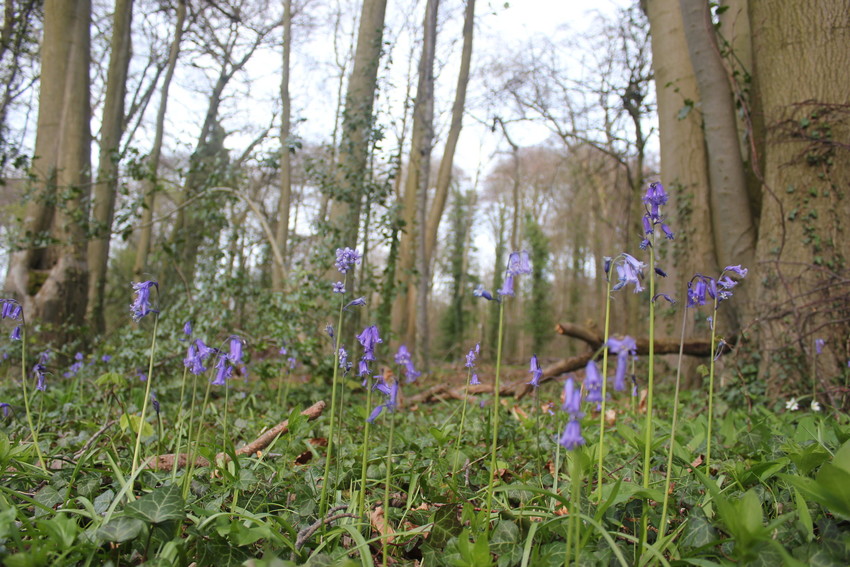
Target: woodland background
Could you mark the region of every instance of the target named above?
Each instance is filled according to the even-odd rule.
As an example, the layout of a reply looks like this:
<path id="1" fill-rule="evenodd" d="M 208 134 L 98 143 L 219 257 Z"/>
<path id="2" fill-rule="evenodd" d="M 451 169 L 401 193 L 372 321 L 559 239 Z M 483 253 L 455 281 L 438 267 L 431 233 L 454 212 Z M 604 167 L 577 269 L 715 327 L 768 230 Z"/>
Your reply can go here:
<path id="1" fill-rule="evenodd" d="M 158 280 L 158 307 L 176 331 L 186 319 L 240 332 L 255 346 L 271 339 L 295 344 L 305 362 L 319 361 L 330 304 L 333 250 L 355 246 L 364 256 L 348 289 L 368 300 L 353 328 L 376 323 L 395 345 L 405 342 L 424 367 L 458 362 L 471 343 L 495 344 L 496 310 L 470 293 L 477 284 L 498 289 L 510 250 L 529 249 L 535 269 L 511 304 L 506 359 L 517 362 L 536 352 L 550 362 L 584 349 L 552 331 L 560 321 L 600 327 L 604 306 L 604 257 L 629 252 L 639 257 L 644 186 L 660 180 L 672 196 L 665 212 L 676 239 L 659 247 L 659 264 L 669 275 L 660 288 L 681 301 L 661 321 L 662 336 L 675 337 L 687 282 L 696 272 L 715 276 L 727 265 L 742 264 L 751 272 L 722 313 L 718 332 L 739 347 L 726 364 L 731 383 L 742 394 L 787 395 L 818 385 L 834 407 L 845 398 L 850 352 L 850 275 L 847 264 L 850 211 L 850 0 L 628 1 L 577 23 L 565 20 L 551 37 L 512 37 L 479 50 L 478 33 L 496 13 L 523 10 L 522 2 L 334 0 L 5 0 L 0 45 L 0 134 L 4 295 L 20 300 L 40 339 L 70 361 L 75 351 L 101 341 L 124 344 L 131 281 Z M 613 333 L 642 334 L 646 299 L 630 293 L 617 295 Z M 708 323 L 698 317 L 687 333 L 705 337 Z M 529 133 L 546 130 L 544 141 L 528 144 Z M 484 158 L 463 147 L 493 146 Z M 822 355 L 815 356 L 815 339 L 826 341 Z"/>

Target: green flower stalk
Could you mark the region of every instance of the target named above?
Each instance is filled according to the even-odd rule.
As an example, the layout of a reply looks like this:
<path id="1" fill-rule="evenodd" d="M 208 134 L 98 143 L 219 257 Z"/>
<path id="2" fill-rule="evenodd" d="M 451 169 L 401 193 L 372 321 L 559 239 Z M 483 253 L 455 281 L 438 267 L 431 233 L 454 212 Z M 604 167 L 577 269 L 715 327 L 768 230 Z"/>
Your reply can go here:
<path id="1" fill-rule="evenodd" d="M 602 399 L 600 409 L 600 423 L 597 471 L 597 502 L 601 505 L 602 500 L 603 478 L 604 438 L 605 430 L 605 421 L 607 394 L 608 344 L 610 329 L 611 283 L 610 273 L 611 259 L 605 257 L 604 264 L 604 269 L 606 277 L 606 301 L 604 321 L 603 353 L 602 372 L 603 379 L 602 392 Z"/>
<path id="2" fill-rule="evenodd" d="M 150 298 L 150 291 L 152 287 L 158 289 L 158 284 L 155 280 L 132 284 L 135 292 L 134 302 L 131 306 L 131 311 L 134 321 L 138 321 L 150 313 L 154 313 L 154 320 L 149 359 L 149 364 L 141 413 L 138 426 L 132 461 L 130 479 L 135 478 L 138 466 L 142 432 L 146 418 L 146 414 L 151 391 L 151 386 L 153 379 L 153 366 L 156 343 L 156 336 L 158 324 L 158 311 L 153 310 Z"/>
<path id="3" fill-rule="evenodd" d="M 671 423 L 670 442 L 668 449 L 667 462 L 664 487 L 661 520 L 659 528 L 659 540 L 664 538 L 667 526 L 667 516 L 674 448 L 675 448 L 679 403 L 682 364 L 687 315 L 686 308 L 683 312 L 681 328 L 680 347 L 678 356 L 673 405 L 673 411 Z"/>
<path id="4" fill-rule="evenodd" d="M 465 367 L 468 369 L 461 415 L 461 419 L 455 444 L 455 454 L 452 469 L 453 474 L 458 473 L 458 459 L 460 451 L 460 443 L 462 438 L 465 425 L 465 420 L 468 403 L 469 387 L 472 384 L 479 384 L 478 378 L 474 371 L 476 357 L 480 354 L 480 344 L 478 343 L 471 349 L 466 356 Z"/>

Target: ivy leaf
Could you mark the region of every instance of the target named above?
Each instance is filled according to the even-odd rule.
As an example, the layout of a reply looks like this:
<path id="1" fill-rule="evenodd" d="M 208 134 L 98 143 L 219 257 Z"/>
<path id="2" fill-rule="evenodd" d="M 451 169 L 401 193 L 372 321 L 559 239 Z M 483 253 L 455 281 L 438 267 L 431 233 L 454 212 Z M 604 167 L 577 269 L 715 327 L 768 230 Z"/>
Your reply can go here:
<path id="1" fill-rule="evenodd" d="M 122 543 L 136 538 L 144 527 L 144 522 L 138 519 L 127 516 L 117 516 L 112 519 L 105 525 L 98 529 L 95 533 L 95 539 L 101 544 L 108 542 Z"/>
<path id="2" fill-rule="evenodd" d="M 126 506 L 124 510 L 126 514 L 152 524 L 160 523 L 171 520 L 182 520 L 185 515 L 185 503 L 182 497 L 181 488 L 175 484 L 159 488 Z"/>

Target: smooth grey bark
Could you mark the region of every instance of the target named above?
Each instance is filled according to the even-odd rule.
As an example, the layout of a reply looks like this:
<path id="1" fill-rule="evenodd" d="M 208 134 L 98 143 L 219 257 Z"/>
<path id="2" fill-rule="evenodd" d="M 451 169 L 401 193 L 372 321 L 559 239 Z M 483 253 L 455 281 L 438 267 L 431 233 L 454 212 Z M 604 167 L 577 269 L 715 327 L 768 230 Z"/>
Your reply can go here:
<path id="1" fill-rule="evenodd" d="M 169 91 L 179 55 L 187 9 L 186 0 L 178 0 L 177 17 L 173 39 L 169 51 L 168 61 L 165 75 L 161 89 L 159 106 L 156 119 L 154 141 L 148 160 L 148 177 L 143 186 L 144 196 L 144 204 L 139 229 L 139 235 L 133 269 L 133 274 L 136 279 L 143 280 L 153 235 L 153 216 L 157 187 L 157 179 L 164 135 L 164 127 Z"/>
<path id="2" fill-rule="evenodd" d="M 35 155 L 30 172 L 34 177 L 34 192 L 26 208 L 22 227 L 25 240 L 19 241 L 11 258 L 5 286 L 23 305 L 29 319 L 53 326 L 52 334 L 60 340 L 65 325 L 82 323 L 85 312 L 88 271 L 86 259 L 86 203 L 90 188 L 90 86 L 89 82 L 91 5 L 89 0 L 46 0 L 42 48 L 42 63 Z"/>
<path id="3" fill-rule="evenodd" d="M 703 129 L 706 145 L 710 186 L 711 216 L 716 254 L 720 267 L 735 264 L 751 265 L 754 257 L 756 241 L 756 231 L 747 191 L 747 185 L 743 162 L 740 151 L 733 95 L 728 76 L 719 53 L 707 3 L 690 0 L 680 0 L 682 18 L 690 57 L 700 94 L 700 108 L 703 118 Z"/>
<path id="4" fill-rule="evenodd" d="M 279 163 L 280 171 L 280 188 L 277 221 L 275 233 L 275 241 L 284 259 L 287 259 L 287 245 L 289 232 L 290 212 L 292 189 L 292 182 L 291 178 L 292 168 L 290 147 L 291 141 L 291 101 L 289 91 L 289 80 L 290 74 L 292 11 L 291 0 L 283 0 L 284 11 L 283 20 L 283 39 L 282 62 L 280 94 L 281 98 L 281 126 L 280 130 L 281 154 Z M 278 267 L 276 263 L 272 268 L 272 291 L 282 291 L 284 287 L 283 283 L 285 279 L 285 266 Z"/>
<path id="5" fill-rule="evenodd" d="M 131 55 L 131 26 L 134 0 L 116 0 L 114 15 L 112 40 L 102 121 L 98 171 L 93 190 L 93 208 L 91 221 L 94 228 L 94 237 L 90 240 L 87 251 L 89 268 L 88 307 L 87 318 L 97 333 L 105 331 L 104 301 L 110 241 L 118 180 L 118 157 L 120 143 L 124 130 L 124 107 L 128 69 Z"/>

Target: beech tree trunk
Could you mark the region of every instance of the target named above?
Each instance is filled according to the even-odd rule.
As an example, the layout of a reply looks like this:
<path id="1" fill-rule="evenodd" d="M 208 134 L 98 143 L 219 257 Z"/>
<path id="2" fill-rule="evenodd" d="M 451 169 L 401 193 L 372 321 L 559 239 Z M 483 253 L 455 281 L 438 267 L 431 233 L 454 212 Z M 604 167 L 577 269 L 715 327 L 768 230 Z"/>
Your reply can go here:
<path id="1" fill-rule="evenodd" d="M 283 48 L 280 92 L 281 96 L 281 122 L 280 139 L 281 143 L 280 170 L 280 191 L 278 203 L 278 211 L 275 235 L 275 240 L 283 258 L 287 259 L 287 245 L 289 233 L 290 211 L 292 187 L 291 176 L 291 102 L 289 90 L 291 43 L 292 5 L 291 0 L 284 0 L 283 31 Z M 272 268 L 272 291 L 282 291 L 284 287 L 283 283 L 285 279 L 285 266 L 278 267 L 276 263 Z"/>
<path id="2" fill-rule="evenodd" d="M 335 247 L 356 247 L 359 229 L 361 200 L 363 196 L 373 120 L 373 109 L 377 83 L 377 75 L 383 42 L 383 31 L 387 0 L 363 0 L 353 67 L 347 88 L 336 174 L 336 183 L 329 221 L 333 232 L 331 241 Z"/>
<path id="3" fill-rule="evenodd" d="M 120 142 L 124 131 L 124 101 L 126 93 L 126 83 L 131 51 L 131 27 L 133 7 L 133 0 L 116 0 L 109 66 L 101 129 L 101 136 L 97 180 L 93 189 L 93 211 L 92 218 L 94 237 L 88 244 L 88 262 L 90 271 L 88 293 L 88 320 L 97 333 L 105 331 L 104 304 L 109 249 L 118 178 L 118 163 Z"/>
<path id="4" fill-rule="evenodd" d="M 849 0 L 798 3 L 775 0 L 763 0 L 749 3 L 754 59 L 753 94 L 761 103 L 765 126 L 762 216 L 756 256 L 756 272 L 750 283 L 757 286 L 759 330 L 760 375 L 774 395 L 790 392 L 811 392 L 814 380 L 817 400 L 839 407 L 845 403 L 846 392 L 840 390 L 848 358 L 846 338 L 850 335 L 850 296 L 847 236 L 850 226 L 850 199 L 846 198 L 850 180 L 850 53 Z M 825 340 L 822 355 L 816 354 L 815 339 Z"/>
<path id="5" fill-rule="evenodd" d="M 144 201 L 134 264 L 133 271 L 134 276 L 137 280 L 150 279 L 145 277 L 145 273 L 153 235 L 153 217 L 157 188 L 157 176 L 163 141 L 165 118 L 167 107 L 169 89 L 174 73 L 179 54 L 187 8 L 185 0 L 178 0 L 177 11 L 174 34 L 170 48 L 166 72 L 161 89 L 160 102 L 156 119 L 154 141 L 148 160 L 149 175 L 143 186 L 144 196 Z"/>
<path id="6" fill-rule="evenodd" d="M 91 148 L 89 82 L 91 5 L 89 0 L 46 0 L 42 48 L 42 63 L 35 154 L 31 169 L 35 191 L 26 208 L 22 229 L 26 239 L 17 243 L 18 248 L 12 255 L 5 286 L 23 303 L 28 319 L 56 325 L 81 324 L 85 313 L 88 272 L 86 257 L 86 203 L 90 188 L 90 152 Z"/>

